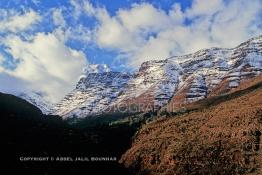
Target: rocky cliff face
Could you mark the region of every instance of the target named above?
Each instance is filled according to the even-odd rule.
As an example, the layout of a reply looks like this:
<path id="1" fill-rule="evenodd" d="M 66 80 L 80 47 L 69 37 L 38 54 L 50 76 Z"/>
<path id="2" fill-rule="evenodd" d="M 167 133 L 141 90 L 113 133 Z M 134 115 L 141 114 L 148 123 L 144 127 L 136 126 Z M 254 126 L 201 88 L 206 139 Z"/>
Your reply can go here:
<path id="1" fill-rule="evenodd" d="M 164 60 L 144 62 L 136 73 L 132 75 L 125 73 L 113 72 L 106 66 L 92 66 L 85 70 L 93 70 L 84 74 L 77 85 L 75 90 L 66 96 L 64 100 L 55 107 L 54 113 L 67 117 L 73 116 L 84 117 L 100 113 L 103 111 L 109 111 L 120 105 L 127 107 L 132 106 L 136 106 L 136 110 L 131 112 L 155 110 L 167 105 L 168 109 L 172 111 L 178 106 L 191 103 L 210 96 L 224 93 L 232 89 L 237 88 L 242 81 L 248 78 L 257 76 L 261 74 L 262 60 L 262 36 L 249 40 L 232 49 L 214 48 L 201 50 L 195 53 L 182 56 L 172 57 Z"/>
<path id="2" fill-rule="evenodd" d="M 158 61 L 151 61 L 143 63 L 140 68 L 138 72 L 134 74 L 132 79 L 128 82 L 124 92 L 118 97 L 117 101 L 110 106 L 121 104 L 123 106 L 136 106 L 135 110 L 130 112 L 144 111 L 151 110 L 155 110 L 164 105 L 168 103 L 169 100 L 173 95 L 179 84 L 182 73 L 182 69 L 179 65 L 175 64 L 173 60 L 162 60 Z"/>
<path id="3" fill-rule="evenodd" d="M 217 95 L 218 91 L 223 94 L 231 89 L 237 88 L 242 81 L 249 78 L 254 77 L 261 74 L 262 62 L 262 36 L 255 38 L 251 39 L 246 42 L 241 44 L 235 48 L 231 49 L 226 49 L 214 48 L 202 50 L 195 53 L 179 57 L 171 58 L 176 60 L 176 63 L 180 65 L 183 69 L 183 82 L 181 82 L 171 101 L 171 104 L 176 106 L 178 105 L 190 103 L 207 97 L 208 96 Z"/>
<path id="4" fill-rule="evenodd" d="M 74 90 L 67 95 L 59 104 L 57 104 L 53 110 L 53 113 L 65 117 L 63 118 L 70 117 L 85 117 L 91 115 L 99 114 L 109 106 L 109 104 L 113 103 L 123 90 L 126 84 L 132 76 L 127 73 L 113 72 L 106 66 L 102 66 L 102 68 L 98 66 L 92 66 L 94 68 L 91 72 L 90 69 L 85 70 Z"/>

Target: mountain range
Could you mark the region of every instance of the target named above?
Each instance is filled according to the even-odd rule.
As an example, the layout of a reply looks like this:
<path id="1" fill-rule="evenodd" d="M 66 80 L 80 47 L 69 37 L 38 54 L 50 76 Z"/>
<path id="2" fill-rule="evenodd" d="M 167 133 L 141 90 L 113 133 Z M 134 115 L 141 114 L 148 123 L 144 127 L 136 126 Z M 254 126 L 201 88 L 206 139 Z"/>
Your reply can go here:
<path id="1" fill-rule="evenodd" d="M 181 56 L 176 56 L 161 60 L 155 60 L 142 63 L 138 71 L 133 73 L 112 71 L 106 64 L 96 65 L 88 65 L 84 70 L 75 88 L 62 99 L 59 103 L 52 106 L 48 105 L 43 101 L 39 100 L 36 95 L 21 95 L 21 97 L 37 106 L 45 113 L 49 113 L 62 116 L 64 118 L 82 118 L 99 115 L 103 113 L 124 111 L 132 113 L 158 110 L 164 107 L 169 111 L 173 111 L 182 106 L 205 98 L 226 92 L 238 87 L 243 80 L 260 75 L 262 64 L 262 36 L 258 36 L 247 41 L 233 48 L 213 48 L 200 50 L 194 53 Z"/>

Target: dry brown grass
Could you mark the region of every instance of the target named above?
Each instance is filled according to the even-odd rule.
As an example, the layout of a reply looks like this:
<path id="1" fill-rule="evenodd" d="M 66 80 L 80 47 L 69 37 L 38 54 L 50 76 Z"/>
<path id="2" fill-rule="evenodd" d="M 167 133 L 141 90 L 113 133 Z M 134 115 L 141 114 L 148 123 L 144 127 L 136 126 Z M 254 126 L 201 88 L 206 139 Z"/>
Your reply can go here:
<path id="1" fill-rule="evenodd" d="M 130 168 L 137 173 L 144 174 L 171 175 L 176 174 L 180 175 L 193 174 L 208 174 L 213 175 L 226 174 L 244 174 L 255 175 L 262 174 L 262 149 L 261 144 L 262 122 L 262 91 L 261 87 L 247 92 L 223 102 L 212 105 L 193 112 L 176 117 L 165 119 L 160 119 L 152 123 L 143 126 L 136 136 L 132 146 L 122 157 L 121 161 L 125 166 Z M 256 79 L 244 85 L 233 91 L 242 90 L 261 81 Z"/>

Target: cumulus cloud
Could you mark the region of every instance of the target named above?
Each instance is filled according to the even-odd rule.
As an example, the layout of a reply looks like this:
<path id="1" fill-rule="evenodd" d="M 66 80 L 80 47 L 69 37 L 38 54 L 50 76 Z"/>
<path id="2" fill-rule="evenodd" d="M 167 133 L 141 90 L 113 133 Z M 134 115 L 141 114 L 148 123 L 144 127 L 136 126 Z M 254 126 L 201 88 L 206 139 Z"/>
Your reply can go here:
<path id="1" fill-rule="evenodd" d="M 137 67 L 144 61 L 152 59 L 163 59 L 170 56 L 185 54 L 189 52 L 193 52 L 203 48 L 214 47 L 233 47 L 251 37 L 261 34 L 262 16 L 262 2 L 259 0 L 250 1 L 242 0 L 234 0 L 230 1 L 216 0 L 212 1 L 206 0 L 194 0 L 191 6 L 182 11 L 180 5 L 176 2 L 167 12 L 148 3 L 133 4 L 131 8 L 123 9 L 119 9 L 112 17 L 104 7 L 94 7 L 88 0 L 86 6 L 83 10 L 90 16 L 91 15 L 97 19 L 98 24 L 95 28 L 95 41 L 99 47 L 106 49 L 111 49 L 127 56 L 128 63 L 132 66 Z"/>
<path id="2" fill-rule="evenodd" d="M 30 9 L 22 13 L 12 10 L 10 10 L 0 9 L 1 16 L 0 21 L 0 32 L 11 32 L 15 33 L 26 30 L 28 29 L 41 20 L 41 16 L 36 12 L 34 10 Z"/>
<path id="3" fill-rule="evenodd" d="M 118 49 L 122 52 L 126 52 L 128 53 L 133 52 L 137 52 L 143 45 L 147 44 L 147 40 L 148 34 L 153 34 L 159 32 L 168 26 L 170 27 L 180 21 L 175 15 L 169 18 L 167 14 L 161 9 L 157 9 L 151 4 L 144 3 L 142 4 L 133 4 L 130 10 L 122 9 L 118 11 L 116 16 L 110 16 L 106 10 L 101 8 L 97 10 L 96 14 L 100 24 L 96 28 L 95 32 L 96 40 L 97 44 L 101 47 L 109 48 Z"/>
<path id="4" fill-rule="evenodd" d="M 92 33 L 91 29 L 80 23 L 77 23 L 77 25 L 73 25 L 67 24 L 66 17 L 65 19 L 66 13 L 69 13 L 66 8 L 62 7 L 59 8 L 55 8 L 51 10 L 53 23 L 56 27 L 53 31 L 57 37 L 65 42 L 70 41 L 75 41 L 87 44 L 91 41 L 92 37 Z M 74 8 L 72 13 L 73 15 L 73 19 L 74 17 L 77 22 L 77 18 L 80 16 L 82 9 L 81 11 L 80 5 L 76 3 L 78 1 L 72 0 L 70 1 Z M 85 4 L 87 3 L 86 1 Z"/>
<path id="5" fill-rule="evenodd" d="M 85 26 L 80 25 L 76 26 L 68 26 L 68 25 L 63 13 L 64 7 L 49 10 L 43 14 L 39 14 L 31 9 L 24 9 L 20 12 L 13 9 L 9 10 L 0 9 L 1 13 L 0 22 L 0 30 L 4 35 L 1 36 L 0 45 L 0 92 L 10 93 L 15 95 L 22 92 L 28 92 L 32 91 L 37 92 L 43 92 L 43 94 L 47 94 L 46 99 L 52 102 L 56 102 L 62 99 L 66 93 L 72 90 L 77 82 L 79 77 L 82 72 L 83 67 L 87 64 L 87 60 L 83 52 L 70 48 L 66 43 L 67 41 L 72 40 L 84 41 L 88 42 L 90 39 L 90 33 Z M 54 29 L 48 33 L 38 32 L 36 28 L 33 28 L 34 25 L 40 23 L 43 15 L 49 16 L 54 25 Z"/>
<path id="6" fill-rule="evenodd" d="M 43 33 L 37 33 L 32 40 L 28 41 L 23 41 L 20 37 L 13 35 L 7 37 L 4 42 L 7 48 L 6 51 L 15 59 L 19 62 L 14 70 L 5 70 L 5 74 L 6 73 L 18 79 L 28 82 L 32 89 L 42 91 L 47 93 L 51 101 L 56 102 L 62 98 L 65 94 L 71 90 L 76 83 L 84 65 L 86 64 L 86 60 L 85 56 L 82 52 L 74 50 L 68 47 L 61 41 L 52 33 L 45 34 Z M 2 88 L 5 85 L 1 85 Z"/>
<path id="7" fill-rule="evenodd" d="M 213 14 L 218 12 L 218 11 L 223 9 L 224 7 L 224 1 L 222 0 L 211 0 L 213 1 L 207 0 L 194 0 L 191 8 L 187 9 L 187 16 L 190 17 L 194 17 L 192 18 L 202 15 L 213 15 Z"/>

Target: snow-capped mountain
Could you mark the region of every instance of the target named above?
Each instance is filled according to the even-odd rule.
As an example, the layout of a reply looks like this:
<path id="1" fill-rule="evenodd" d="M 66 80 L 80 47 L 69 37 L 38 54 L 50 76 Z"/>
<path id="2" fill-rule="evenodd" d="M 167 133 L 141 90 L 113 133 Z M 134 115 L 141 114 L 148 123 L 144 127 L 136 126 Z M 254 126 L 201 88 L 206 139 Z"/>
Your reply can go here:
<path id="1" fill-rule="evenodd" d="M 22 93 L 17 93 L 16 96 L 21 98 L 25 100 L 39 108 L 42 112 L 44 114 L 48 114 L 50 113 L 52 108 L 53 108 L 53 105 L 48 101 L 44 99 L 44 95 L 42 93 L 38 92 L 20 92 Z"/>
<path id="2" fill-rule="evenodd" d="M 207 97 L 208 96 L 216 95 L 225 93 L 231 89 L 238 87 L 243 80 L 256 76 L 261 75 L 262 65 L 262 36 L 258 36 L 260 37 L 253 38 L 245 42 L 234 48 L 230 49 L 213 48 L 209 49 L 201 50 L 195 53 L 183 56 L 171 58 L 172 59 L 183 68 L 183 76 L 182 80 L 171 101 L 171 104 L 177 106 L 182 104 L 194 102 Z"/>
<path id="3" fill-rule="evenodd" d="M 178 87 L 182 73 L 182 69 L 179 64 L 177 64 L 172 60 L 161 60 L 159 61 L 152 61 L 144 62 L 141 66 L 138 72 L 134 74 L 133 78 L 128 82 L 124 92 L 118 98 L 115 103 L 110 105 L 110 107 L 120 104 L 128 106 L 136 106 L 136 108 L 131 110 L 136 110 L 129 112 L 134 112 L 144 110 L 152 110 L 153 107 L 157 108 L 167 103 L 169 99 L 173 96 L 175 90 Z"/>
<path id="4" fill-rule="evenodd" d="M 106 65 L 90 65 L 84 69 L 83 76 L 82 74 L 79 81 L 77 84 L 75 89 L 71 92 L 58 104 L 57 104 L 53 110 L 53 113 L 65 117 L 71 117 L 75 116 L 80 117 L 84 117 L 88 115 L 95 114 L 107 108 L 109 104 L 113 103 L 116 99 L 123 91 L 126 84 L 132 76 L 128 73 L 114 72 L 109 69 Z"/>
<path id="5" fill-rule="evenodd" d="M 138 106 L 139 111 L 157 110 L 168 103 L 176 104 L 191 103 L 217 93 L 225 92 L 226 90 L 238 87 L 242 80 L 251 77 L 261 75 L 262 61 L 262 36 L 251 39 L 234 48 L 229 49 L 221 48 L 216 48 L 204 49 L 194 53 L 182 56 L 177 56 L 162 60 L 144 62 L 141 66 L 138 72 L 131 75 L 127 73 L 115 72 L 111 71 L 106 65 L 91 65 L 85 69 L 84 73 L 81 77 L 75 89 L 64 98 L 54 109 L 54 113 L 63 116 L 64 118 L 73 116 L 84 117 L 91 115 L 98 114 L 105 110 L 111 109 L 121 104 L 128 106 Z"/>

